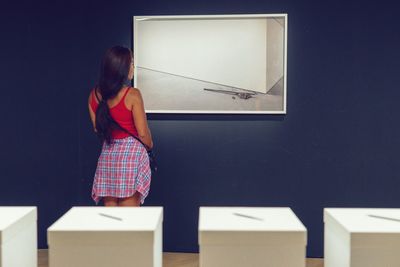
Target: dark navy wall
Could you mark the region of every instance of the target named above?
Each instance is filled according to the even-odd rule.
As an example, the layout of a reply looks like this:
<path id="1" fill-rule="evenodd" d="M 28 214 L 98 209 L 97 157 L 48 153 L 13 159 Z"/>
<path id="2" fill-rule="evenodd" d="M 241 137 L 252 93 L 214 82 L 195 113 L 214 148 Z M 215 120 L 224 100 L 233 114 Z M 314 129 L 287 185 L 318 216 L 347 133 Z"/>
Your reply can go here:
<path id="1" fill-rule="evenodd" d="M 90 195 L 92 179 L 100 146 L 92 131 L 87 112 L 87 96 L 97 77 L 100 59 L 106 48 L 116 44 L 132 47 L 132 15 L 168 15 L 262 13 L 288 13 L 288 99 L 287 116 L 218 115 L 148 115 L 160 166 L 159 172 L 153 177 L 152 188 L 145 205 L 164 205 L 164 250 L 169 251 L 197 251 L 198 206 L 290 206 L 309 229 L 308 256 L 323 257 L 323 232 L 322 207 L 400 207 L 400 171 L 399 167 L 400 131 L 398 110 L 400 58 L 400 33 L 395 5 L 386 0 L 369 4 L 365 1 L 300 1 L 291 0 L 261 1 L 251 0 L 161 1 L 90 1 L 84 2 L 42 1 L 2 3 L 0 21 L 0 112 L 1 116 L 0 161 L 0 205 L 37 205 L 39 210 L 39 247 L 46 247 L 46 228 L 73 205 L 93 205 Z"/>

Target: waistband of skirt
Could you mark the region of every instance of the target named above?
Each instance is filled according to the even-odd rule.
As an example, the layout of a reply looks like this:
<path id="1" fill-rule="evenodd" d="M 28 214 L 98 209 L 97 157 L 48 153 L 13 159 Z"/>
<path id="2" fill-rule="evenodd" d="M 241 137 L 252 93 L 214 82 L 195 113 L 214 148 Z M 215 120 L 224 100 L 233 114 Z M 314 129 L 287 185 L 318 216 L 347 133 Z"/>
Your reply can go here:
<path id="1" fill-rule="evenodd" d="M 112 138 L 111 143 L 123 143 L 128 142 L 137 141 L 134 137 L 130 136 L 126 137 L 117 139 L 113 139 Z"/>

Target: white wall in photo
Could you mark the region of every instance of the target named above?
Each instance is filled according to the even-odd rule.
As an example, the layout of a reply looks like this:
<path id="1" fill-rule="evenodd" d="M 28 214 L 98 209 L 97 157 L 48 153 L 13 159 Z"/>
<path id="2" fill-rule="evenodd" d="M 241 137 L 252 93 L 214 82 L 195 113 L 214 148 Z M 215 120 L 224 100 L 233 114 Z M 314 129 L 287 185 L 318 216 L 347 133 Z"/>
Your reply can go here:
<path id="1" fill-rule="evenodd" d="M 274 18 L 235 18 L 231 19 L 189 19 L 149 20 L 137 21 L 136 34 L 136 66 L 167 73 L 248 90 L 266 93 L 283 75 L 284 68 L 283 55 L 284 27 Z M 272 60 L 267 60 L 268 56 Z"/>

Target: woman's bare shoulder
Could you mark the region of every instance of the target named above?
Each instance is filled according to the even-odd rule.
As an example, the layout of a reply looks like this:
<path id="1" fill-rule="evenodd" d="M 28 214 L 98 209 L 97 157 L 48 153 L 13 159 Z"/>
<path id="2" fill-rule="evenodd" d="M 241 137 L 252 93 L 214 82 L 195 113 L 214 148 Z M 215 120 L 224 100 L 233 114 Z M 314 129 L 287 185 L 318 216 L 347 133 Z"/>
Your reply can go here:
<path id="1" fill-rule="evenodd" d="M 142 99 L 140 90 L 137 88 L 132 87 L 127 90 L 129 90 L 128 93 L 128 97 L 129 97 L 133 100 L 140 100 Z"/>
<path id="2" fill-rule="evenodd" d="M 129 90 L 128 94 L 132 94 L 130 95 L 135 94 L 140 94 L 140 90 L 139 89 L 134 87 L 130 87 Z"/>

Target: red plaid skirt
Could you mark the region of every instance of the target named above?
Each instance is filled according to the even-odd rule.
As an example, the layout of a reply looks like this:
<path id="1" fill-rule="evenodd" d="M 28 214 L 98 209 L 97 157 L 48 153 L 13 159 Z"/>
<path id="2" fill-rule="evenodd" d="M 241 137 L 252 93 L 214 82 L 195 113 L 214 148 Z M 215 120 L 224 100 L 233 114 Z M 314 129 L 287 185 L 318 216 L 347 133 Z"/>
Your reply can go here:
<path id="1" fill-rule="evenodd" d="M 121 139 L 113 139 L 111 144 L 104 143 L 99 157 L 92 190 L 92 198 L 97 204 L 101 198 L 107 196 L 119 198 L 124 198 L 132 196 L 135 192 L 140 192 L 142 205 L 149 192 L 151 179 L 151 170 L 149 166 L 149 158 L 146 150 L 133 136 Z"/>

